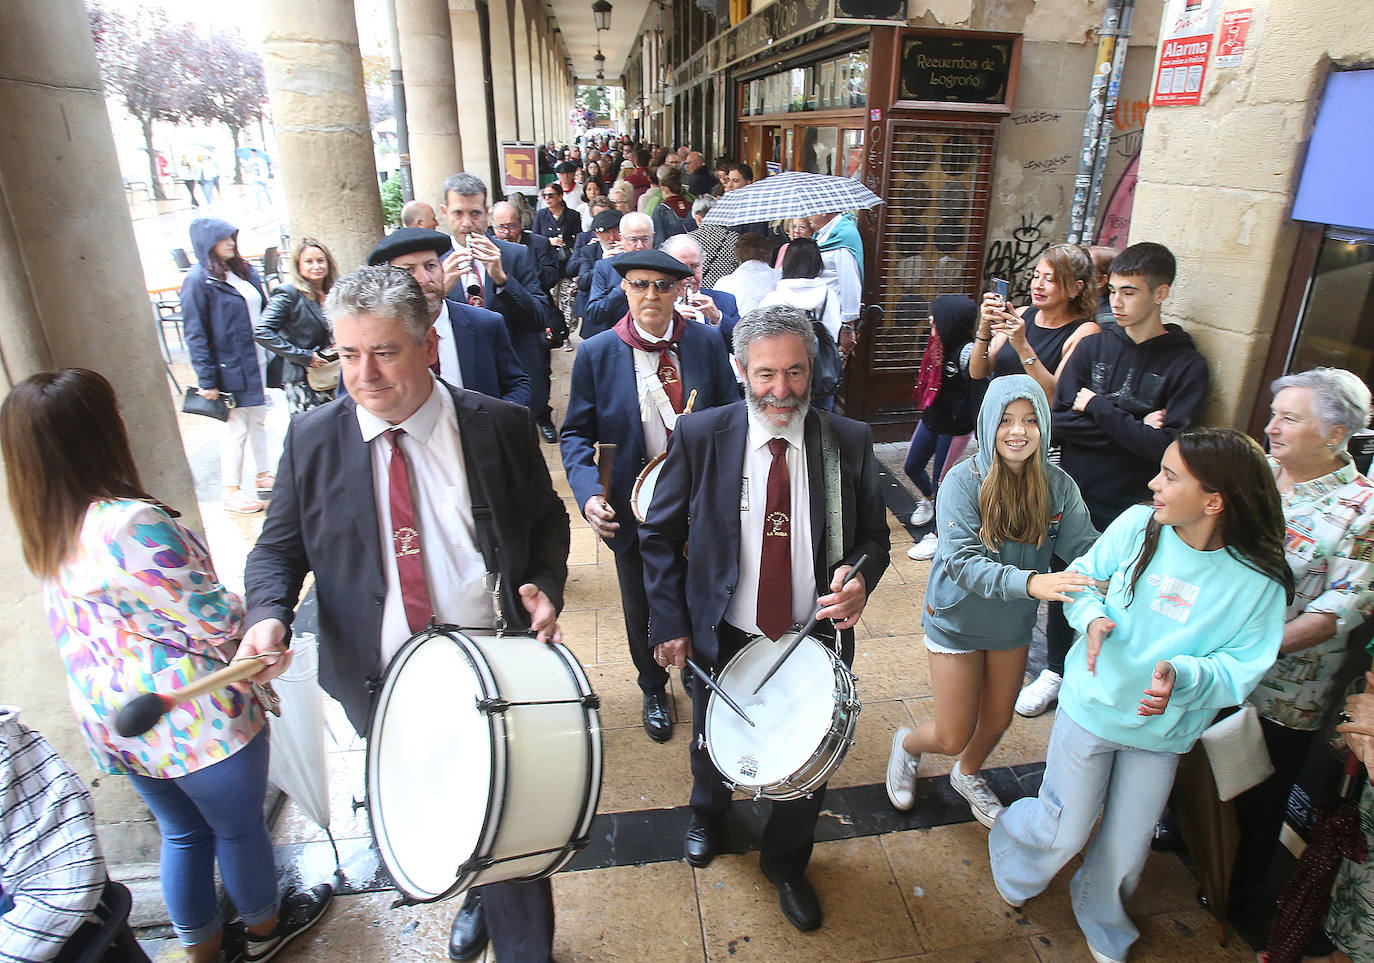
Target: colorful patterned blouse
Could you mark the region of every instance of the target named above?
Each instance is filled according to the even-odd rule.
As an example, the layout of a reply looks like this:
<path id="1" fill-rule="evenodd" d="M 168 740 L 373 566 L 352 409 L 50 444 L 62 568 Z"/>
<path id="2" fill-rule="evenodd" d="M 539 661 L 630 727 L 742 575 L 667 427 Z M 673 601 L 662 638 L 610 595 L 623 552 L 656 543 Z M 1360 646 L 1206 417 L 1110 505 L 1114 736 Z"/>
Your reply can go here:
<path id="1" fill-rule="evenodd" d="M 67 670 L 69 698 L 98 768 L 111 773 L 136 773 L 156 778 L 172 778 L 191 773 L 227 757 L 249 743 L 266 723 L 258 698 L 225 687 L 174 708 L 144 735 L 125 739 L 113 730 L 118 711 L 141 692 L 165 692 L 222 667 L 236 649 L 244 614 L 243 601 L 218 582 L 208 550 L 195 534 L 178 524 L 160 507 L 141 501 L 94 502 L 88 510 L 74 550 L 56 579 L 43 583 L 49 619 Z"/>
<path id="2" fill-rule="evenodd" d="M 1286 611 L 1286 621 L 1310 611 L 1337 615 L 1337 631 L 1334 637 L 1304 650 L 1281 656 L 1249 697 L 1263 717 L 1293 730 L 1318 729 L 1335 693 L 1335 675 L 1344 660 L 1348 634 L 1374 612 L 1374 483 L 1358 472 L 1349 457 L 1343 453 L 1345 463 L 1333 473 L 1295 485 L 1282 499 L 1286 522 L 1285 553 L 1296 582 L 1295 598 Z M 1279 464 L 1271 459 L 1271 467 L 1277 475 Z"/>

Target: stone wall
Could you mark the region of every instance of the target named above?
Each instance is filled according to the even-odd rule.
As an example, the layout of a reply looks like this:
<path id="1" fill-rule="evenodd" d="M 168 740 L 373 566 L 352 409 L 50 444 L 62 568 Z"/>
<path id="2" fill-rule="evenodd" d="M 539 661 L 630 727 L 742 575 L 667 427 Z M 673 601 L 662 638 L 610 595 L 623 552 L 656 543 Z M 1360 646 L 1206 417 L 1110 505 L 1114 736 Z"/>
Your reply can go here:
<path id="1" fill-rule="evenodd" d="M 1212 423 L 1244 426 L 1262 388 L 1258 379 L 1269 348 L 1299 229 L 1289 216 L 1307 141 L 1328 73 L 1335 67 L 1365 65 L 1374 61 L 1374 20 L 1365 6 L 1338 0 L 1222 0 L 1218 17 L 1229 9 L 1254 9 L 1242 65 L 1224 70 L 1209 63 L 1201 106 L 1156 108 L 1149 113 L 1130 239 L 1159 241 L 1168 244 L 1179 259 L 1179 278 L 1166 305 L 1166 319 L 1187 327 L 1210 362 L 1212 385 L 1205 417 Z"/>

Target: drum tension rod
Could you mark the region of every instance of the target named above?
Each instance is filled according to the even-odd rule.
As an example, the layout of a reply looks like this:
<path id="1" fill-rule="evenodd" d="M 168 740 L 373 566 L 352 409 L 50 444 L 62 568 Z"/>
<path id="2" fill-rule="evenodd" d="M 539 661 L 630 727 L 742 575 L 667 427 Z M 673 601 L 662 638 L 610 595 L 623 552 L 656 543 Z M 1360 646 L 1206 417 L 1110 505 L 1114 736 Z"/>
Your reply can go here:
<path id="1" fill-rule="evenodd" d="M 507 711 L 512 704 L 508 701 L 503 699 L 499 698 L 477 698 L 475 701 L 475 706 L 477 710 L 489 715 Z"/>
<path id="2" fill-rule="evenodd" d="M 526 702 L 513 703 L 500 697 L 486 698 L 475 698 L 475 705 L 476 709 L 488 715 L 506 711 L 517 705 L 521 707 L 552 705 L 580 705 L 587 708 L 600 710 L 601 704 L 599 696 L 594 693 L 589 693 L 574 699 L 524 701 Z"/>

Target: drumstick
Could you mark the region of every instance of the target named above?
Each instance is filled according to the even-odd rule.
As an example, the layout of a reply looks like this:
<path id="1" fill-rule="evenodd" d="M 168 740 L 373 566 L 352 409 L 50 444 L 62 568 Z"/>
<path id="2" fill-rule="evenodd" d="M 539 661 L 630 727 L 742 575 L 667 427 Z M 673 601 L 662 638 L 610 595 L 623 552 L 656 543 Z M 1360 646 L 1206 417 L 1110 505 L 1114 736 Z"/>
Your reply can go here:
<path id="1" fill-rule="evenodd" d="M 121 736 L 132 737 L 140 735 L 152 728 L 161 718 L 174 707 L 211 691 L 255 674 L 268 664 L 264 657 L 259 656 L 236 661 L 225 667 L 166 694 L 146 693 L 135 698 L 120 709 L 115 722 L 115 729 Z"/>
<path id="2" fill-rule="evenodd" d="M 598 447 L 598 464 L 601 493 L 604 499 L 609 500 L 612 477 L 612 471 L 617 445 L 613 443 L 600 443 Z"/>
<path id="3" fill-rule="evenodd" d="M 712 680 L 707 672 L 703 669 L 691 658 L 687 657 L 685 661 L 702 682 L 709 689 L 720 697 L 722 701 L 752 727 L 757 728 L 755 724 L 745 712 L 741 706 Z"/>
<path id="4" fill-rule="evenodd" d="M 762 687 L 769 681 L 804 638 L 810 635 L 818 625 L 822 608 L 818 607 L 817 611 L 811 618 L 799 631 L 786 649 L 755 688 L 752 694 L 757 694 Z M 857 576 L 862 565 L 866 562 L 868 555 L 864 553 L 852 566 L 842 584 L 841 589 Z"/>
<path id="5" fill-rule="evenodd" d="M 681 414 L 687 414 L 691 413 L 697 394 L 697 389 L 692 389 L 690 393 L 687 401 Z"/>

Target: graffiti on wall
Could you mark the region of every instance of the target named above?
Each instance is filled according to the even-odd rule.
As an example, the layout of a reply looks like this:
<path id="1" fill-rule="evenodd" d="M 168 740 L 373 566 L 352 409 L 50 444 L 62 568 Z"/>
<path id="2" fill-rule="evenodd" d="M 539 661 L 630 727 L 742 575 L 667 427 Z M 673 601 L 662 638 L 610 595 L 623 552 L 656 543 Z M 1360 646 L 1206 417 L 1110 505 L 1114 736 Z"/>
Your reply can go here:
<path id="1" fill-rule="evenodd" d="M 1011 299 L 1015 302 L 1026 301 L 1029 296 L 1029 276 L 1040 255 L 1051 244 L 1050 233 L 1053 229 L 1054 217 L 1048 214 L 1038 215 L 1021 215 L 1019 224 L 1005 237 L 994 239 L 990 246 L 984 273 L 985 285 L 983 290 L 991 290 L 991 279 L 995 277 L 1005 279 L 1010 282 Z"/>

